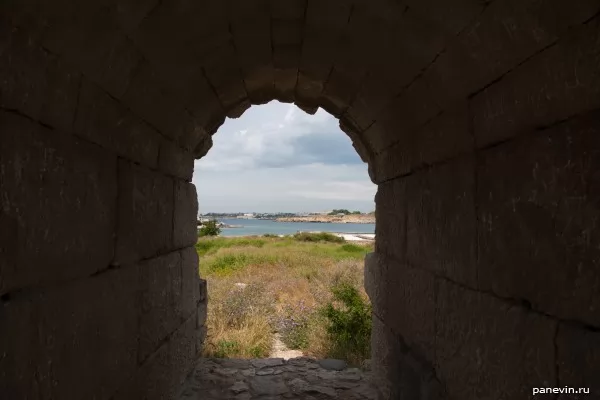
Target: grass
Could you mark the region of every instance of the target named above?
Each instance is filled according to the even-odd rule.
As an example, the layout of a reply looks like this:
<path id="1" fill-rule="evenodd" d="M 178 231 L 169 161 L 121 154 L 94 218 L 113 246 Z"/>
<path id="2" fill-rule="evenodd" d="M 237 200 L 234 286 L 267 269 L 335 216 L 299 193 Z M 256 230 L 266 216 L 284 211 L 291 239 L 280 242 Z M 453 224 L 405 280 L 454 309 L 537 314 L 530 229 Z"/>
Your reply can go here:
<path id="1" fill-rule="evenodd" d="M 356 365 L 368 356 L 368 337 L 371 329 L 364 329 L 365 313 L 371 313 L 363 286 L 363 260 L 365 255 L 373 250 L 372 245 L 351 244 L 331 234 L 298 234 L 293 236 L 279 237 L 268 236 L 237 238 L 200 238 L 196 248 L 200 256 L 200 275 L 207 279 L 209 291 L 208 333 L 204 351 L 204 356 L 253 358 L 269 356 L 274 333 L 278 331 L 288 347 L 302 350 L 305 355 L 321 358 L 328 357 L 344 358 Z M 337 298 L 335 292 L 341 286 L 355 290 L 357 297 L 352 299 L 363 305 L 361 317 L 357 324 L 353 323 L 350 308 Z M 359 343 L 344 341 L 344 337 L 352 336 L 354 327 L 361 326 Z M 349 323 L 332 328 L 334 321 L 331 316 Z"/>

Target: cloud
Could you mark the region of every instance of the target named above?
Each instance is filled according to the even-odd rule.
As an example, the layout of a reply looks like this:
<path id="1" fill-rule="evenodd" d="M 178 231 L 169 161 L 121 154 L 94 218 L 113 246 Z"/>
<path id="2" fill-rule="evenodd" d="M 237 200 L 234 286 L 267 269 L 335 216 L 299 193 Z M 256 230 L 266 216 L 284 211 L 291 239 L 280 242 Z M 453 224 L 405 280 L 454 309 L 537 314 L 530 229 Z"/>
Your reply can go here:
<path id="1" fill-rule="evenodd" d="M 313 117 L 292 105 L 273 102 L 266 105 L 253 107 L 240 118 L 226 121 L 213 138 L 214 146 L 203 159 L 196 161 L 195 167 L 194 182 L 197 186 L 201 211 L 312 211 L 336 208 L 352 208 L 367 211 L 374 209 L 373 199 L 376 187 L 369 180 L 366 166 L 355 152 L 348 137 L 339 129 L 337 120 L 320 109 Z"/>

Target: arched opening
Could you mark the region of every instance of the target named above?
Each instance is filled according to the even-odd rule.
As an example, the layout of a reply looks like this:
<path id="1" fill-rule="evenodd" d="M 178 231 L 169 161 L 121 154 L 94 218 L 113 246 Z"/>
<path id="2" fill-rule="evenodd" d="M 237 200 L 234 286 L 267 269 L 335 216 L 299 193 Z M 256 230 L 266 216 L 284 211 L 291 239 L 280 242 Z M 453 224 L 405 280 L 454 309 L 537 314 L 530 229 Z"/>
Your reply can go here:
<path id="1" fill-rule="evenodd" d="M 376 187 L 370 180 L 366 166 L 352 147 L 351 142 L 339 128 L 338 120 L 321 110 L 310 116 L 291 104 L 273 102 L 266 105 L 251 107 L 240 119 L 228 119 L 213 137 L 213 146 L 204 158 L 196 162 L 194 181 L 198 190 L 199 213 L 206 219 L 196 246 L 200 257 L 200 275 L 207 283 L 208 309 L 202 357 L 188 377 L 182 392 L 183 397 L 195 393 L 223 392 L 225 397 L 231 390 L 247 395 L 274 394 L 273 390 L 283 393 L 297 391 L 300 397 L 319 390 L 350 399 L 352 390 L 375 396 L 368 371 L 361 371 L 370 360 L 371 306 L 364 289 L 364 256 L 374 249 L 375 216 L 373 212 Z M 218 218 L 221 231 L 211 230 L 211 218 Z"/>
<path id="2" fill-rule="evenodd" d="M 600 103 L 598 69 L 599 4 L 595 1 L 372 1 L 304 0 L 158 1 L 98 0 L 83 4 L 8 0 L 0 4 L 0 292 L 1 300 L 0 329 L 0 393 L 8 398 L 169 398 L 193 363 L 204 332 L 199 312 L 205 304 L 205 288 L 195 280 L 195 188 L 190 183 L 194 160 L 209 151 L 212 136 L 227 116 L 235 118 L 251 105 L 276 99 L 294 103 L 312 113 L 320 106 L 338 118 L 377 185 L 377 246 L 367 259 L 366 286 L 375 310 L 373 337 L 374 374 L 385 398 L 519 398 L 539 387 L 590 387 L 598 375 L 599 342 L 598 193 L 598 110 Z"/>

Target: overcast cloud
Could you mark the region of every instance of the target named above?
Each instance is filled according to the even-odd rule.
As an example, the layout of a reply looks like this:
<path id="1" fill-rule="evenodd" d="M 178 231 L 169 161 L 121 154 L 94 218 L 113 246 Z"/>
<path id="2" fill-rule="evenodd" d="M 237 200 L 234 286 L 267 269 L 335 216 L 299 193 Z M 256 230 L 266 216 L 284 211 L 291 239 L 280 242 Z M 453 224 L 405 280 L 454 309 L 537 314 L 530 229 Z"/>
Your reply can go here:
<path id="1" fill-rule="evenodd" d="M 376 187 L 369 179 L 366 166 L 353 149 L 350 139 L 340 130 L 336 119 L 320 109 L 314 116 L 308 115 L 293 105 L 274 101 L 266 105 L 251 107 L 240 119 L 227 119 L 213 138 L 214 145 L 204 158 L 195 162 L 194 182 L 197 187 L 200 212 L 300 212 L 323 211 L 335 208 L 344 208 L 368 212 L 373 210 Z"/>

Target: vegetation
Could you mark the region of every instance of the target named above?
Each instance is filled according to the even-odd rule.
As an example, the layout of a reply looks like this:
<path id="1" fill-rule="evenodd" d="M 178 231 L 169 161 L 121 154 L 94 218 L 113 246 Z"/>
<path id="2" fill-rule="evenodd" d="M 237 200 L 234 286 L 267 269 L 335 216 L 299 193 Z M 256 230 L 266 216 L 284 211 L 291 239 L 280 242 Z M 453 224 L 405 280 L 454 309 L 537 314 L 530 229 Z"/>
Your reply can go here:
<path id="1" fill-rule="evenodd" d="M 296 233 L 293 237 L 295 240 L 307 242 L 325 242 L 340 243 L 345 242 L 345 238 L 329 233 L 325 232 L 315 233 L 302 232 L 300 233 Z"/>
<path id="2" fill-rule="evenodd" d="M 334 209 L 327 215 L 333 215 L 342 214 L 349 215 L 351 212 L 349 210 L 345 209 Z"/>
<path id="3" fill-rule="evenodd" d="M 221 233 L 221 229 L 217 226 L 217 221 L 213 219 L 206 222 L 199 230 L 198 234 L 200 237 L 209 236 L 217 236 Z"/>
<path id="4" fill-rule="evenodd" d="M 361 295 L 358 289 L 354 286 L 346 282 L 335 285 L 332 290 L 335 303 L 329 303 L 324 307 L 322 311 L 327 320 L 327 332 L 332 345 L 331 352 L 335 355 L 345 356 L 351 358 L 350 362 L 359 363 L 365 359 L 369 358 L 370 348 L 371 316 L 371 306 Z"/>
<path id="5" fill-rule="evenodd" d="M 372 245 L 351 244 L 334 235 L 300 234 L 285 237 L 248 237 L 244 238 L 202 237 L 196 245 L 200 258 L 200 274 L 208 281 L 209 293 L 208 334 L 204 351 L 204 356 L 253 358 L 268 356 L 272 345 L 274 332 L 278 332 L 288 348 L 301 349 L 305 355 L 319 358 L 330 357 L 343 358 L 356 365 L 369 355 L 370 308 L 363 286 L 363 258 L 372 249 Z"/>

